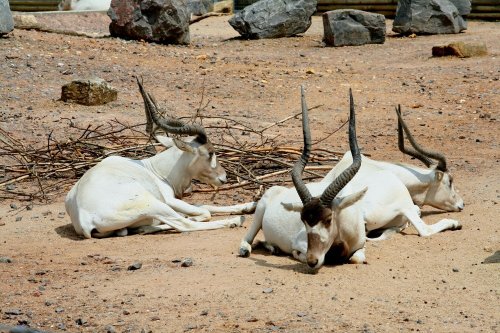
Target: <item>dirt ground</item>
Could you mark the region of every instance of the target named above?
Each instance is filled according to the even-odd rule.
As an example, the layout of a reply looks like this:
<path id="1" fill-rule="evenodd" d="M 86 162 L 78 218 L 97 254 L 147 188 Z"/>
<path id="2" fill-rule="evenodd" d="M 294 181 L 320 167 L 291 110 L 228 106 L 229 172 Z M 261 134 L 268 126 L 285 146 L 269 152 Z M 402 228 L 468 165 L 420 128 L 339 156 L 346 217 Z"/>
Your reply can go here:
<path id="1" fill-rule="evenodd" d="M 262 128 L 300 111 L 299 85 L 305 84 L 309 106 L 322 105 L 310 113 L 313 138 L 324 137 L 348 117 L 348 87 L 353 89 L 357 110 L 359 144 L 374 158 L 416 163 L 397 151 L 394 106 L 400 104 L 416 138 L 425 146 L 445 153 L 457 186 L 466 203 L 463 213 L 441 213 L 426 206 L 423 219 L 431 224 L 445 217 L 460 220 L 464 228 L 420 239 L 412 227 L 384 242 L 367 244 L 367 265 L 325 266 L 315 276 L 293 258 L 257 251 L 248 258 L 237 257 L 239 243 L 253 219 L 250 214 L 242 228 L 190 233 L 165 233 L 88 241 L 77 237 L 64 210 L 63 195 L 49 204 L 35 204 L 31 210 L 24 209 L 28 202 L 0 199 L 0 257 L 12 259 L 10 263 L 0 263 L 0 324 L 9 325 L 25 324 L 44 331 L 93 332 L 445 332 L 500 332 L 500 265 L 481 263 L 500 248 L 499 223 L 499 187 L 500 23 L 470 21 L 468 30 L 462 34 L 403 38 L 391 34 L 391 21 L 387 21 L 388 36 L 384 45 L 334 48 L 322 47 L 322 18 L 314 16 L 312 28 L 302 36 L 275 40 L 242 41 L 227 23 L 228 17 L 209 18 L 191 26 L 192 45 L 187 47 L 158 45 L 107 38 L 95 39 L 16 29 L 9 37 L 0 39 L 0 127 L 30 145 L 43 145 L 51 131 L 61 140 L 70 135 L 66 118 L 81 125 L 96 124 L 115 118 L 137 124 L 143 118 L 143 104 L 132 75 L 143 75 L 145 84 L 161 104 L 179 116 L 191 116 L 203 93 L 210 101 L 209 114 L 222 115 Z M 76 78 L 100 76 L 119 91 L 118 101 L 106 105 L 89 107 L 59 102 L 61 86 Z M 106 33 L 108 18 L 102 14 L 37 17 L 47 26 Z M 490 55 L 476 58 L 431 58 L 431 47 L 455 41 L 486 43 Z M 196 192 L 188 201 L 228 204 L 251 199 L 251 192 L 240 189 L 204 195 Z M 294 119 L 274 128 L 265 134 L 297 147 L 301 146 L 300 119 Z M 316 145 L 342 151 L 349 149 L 345 130 Z M 182 268 L 178 260 L 191 257 L 194 265 Z M 140 270 L 127 270 L 135 262 L 143 263 Z M 238 140 L 255 140 L 252 136 L 239 135 Z"/>

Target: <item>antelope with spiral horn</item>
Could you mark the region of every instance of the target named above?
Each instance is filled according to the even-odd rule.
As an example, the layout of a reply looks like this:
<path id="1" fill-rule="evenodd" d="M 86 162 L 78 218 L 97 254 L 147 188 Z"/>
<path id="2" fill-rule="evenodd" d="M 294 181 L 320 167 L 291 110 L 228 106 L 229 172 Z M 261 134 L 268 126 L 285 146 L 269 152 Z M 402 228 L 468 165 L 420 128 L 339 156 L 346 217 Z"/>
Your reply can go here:
<path id="1" fill-rule="evenodd" d="M 137 79 L 138 86 L 144 101 L 147 121 L 147 132 L 154 133 L 155 126 L 171 134 L 195 136 L 187 141 L 160 136 L 155 137 L 168 149 L 149 158 L 138 160 L 117 156 L 109 156 L 87 171 L 68 193 L 65 202 L 66 209 L 77 233 L 87 238 L 95 237 L 100 238 L 115 235 L 123 236 L 129 233 L 150 233 L 165 230 L 190 231 L 205 230 L 241 226 L 244 218 L 240 216 L 221 220 L 211 221 L 211 213 L 229 213 L 236 214 L 251 213 L 255 207 L 254 202 L 231 206 L 194 206 L 182 200 L 183 192 L 189 188 L 193 179 L 215 186 L 219 186 L 227 182 L 226 173 L 220 164 L 213 145 L 209 140 L 203 127 L 196 125 L 188 125 L 176 119 L 159 117 L 156 103 L 153 97 L 144 90 L 142 82 Z"/>

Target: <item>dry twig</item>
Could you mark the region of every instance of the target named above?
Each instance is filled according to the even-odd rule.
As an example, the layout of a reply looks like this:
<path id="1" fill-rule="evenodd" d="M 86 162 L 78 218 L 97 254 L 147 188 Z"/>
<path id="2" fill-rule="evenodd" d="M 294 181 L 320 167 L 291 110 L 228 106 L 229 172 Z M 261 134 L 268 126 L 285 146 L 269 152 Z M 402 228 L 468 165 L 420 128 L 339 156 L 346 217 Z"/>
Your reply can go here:
<path id="1" fill-rule="evenodd" d="M 9 161 L 0 169 L 0 199 L 11 199 L 48 202 L 66 192 L 84 172 L 108 156 L 118 155 L 135 159 L 148 158 L 156 153 L 158 144 L 151 143 L 150 136 L 140 130 L 145 124 L 128 125 L 115 119 L 107 124 L 80 127 L 68 119 L 69 125 L 68 132 L 77 133 L 76 137 L 70 137 L 62 141 L 58 140 L 52 132 L 48 135 L 46 143 L 39 147 L 28 146 L 9 133 L 0 129 L 0 159 Z M 207 130 L 216 129 L 208 134 L 218 139 L 219 143 L 214 143 L 220 160 L 228 174 L 228 183 L 217 190 L 225 190 L 240 188 L 252 190 L 262 186 L 267 187 L 288 182 L 290 178 L 288 174 L 297 158 L 301 153 L 301 148 L 282 144 L 264 133 L 269 129 L 299 115 L 297 114 L 283 119 L 261 129 L 254 129 L 249 125 L 224 117 L 207 117 L 202 114 L 208 103 L 204 104 L 203 98 L 195 115 L 200 123 L 216 120 L 224 125 L 204 125 Z M 310 165 L 305 170 L 310 180 L 322 177 L 317 171 L 329 170 L 342 153 L 325 149 L 315 149 Z M 215 191 L 207 186 L 199 185 L 193 192 Z M 242 141 L 241 132 L 254 134 L 253 139 Z M 255 136 L 260 138 L 259 143 L 255 143 Z"/>

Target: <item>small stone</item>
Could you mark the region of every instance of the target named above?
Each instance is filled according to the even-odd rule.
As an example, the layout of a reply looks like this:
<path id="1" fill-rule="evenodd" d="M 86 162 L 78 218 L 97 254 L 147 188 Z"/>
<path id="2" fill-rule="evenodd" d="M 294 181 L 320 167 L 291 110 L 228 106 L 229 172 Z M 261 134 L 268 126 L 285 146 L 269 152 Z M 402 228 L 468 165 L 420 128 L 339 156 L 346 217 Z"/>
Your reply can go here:
<path id="1" fill-rule="evenodd" d="M 127 267 L 129 268 L 127 268 L 129 271 L 138 270 L 142 268 L 142 263 L 140 262 L 135 262 L 131 265 Z"/>
<path id="2" fill-rule="evenodd" d="M 161 320 L 159 316 L 153 316 L 152 318 L 151 316 L 151 321 L 160 321 Z"/>
<path id="3" fill-rule="evenodd" d="M 4 313 L 8 315 L 21 315 L 24 313 L 19 309 L 7 309 L 9 310 L 5 310 Z"/>
<path id="4" fill-rule="evenodd" d="M 16 186 L 13 184 L 8 184 L 7 186 L 6 184 L 6 189 L 9 191 L 15 190 Z"/>
<path id="5" fill-rule="evenodd" d="M 207 310 L 203 310 L 200 314 L 202 316 L 207 316 L 208 315 L 208 311 Z"/>
<path id="6" fill-rule="evenodd" d="M 459 269 L 457 268 L 453 268 L 452 271 L 455 272 L 459 272 Z"/>
<path id="7" fill-rule="evenodd" d="M 181 263 L 181 267 L 189 267 L 193 265 L 193 260 L 190 258 L 187 258 L 183 259 Z"/>
<path id="8" fill-rule="evenodd" d="M 432 47 L 432 57 L 455 56 L 461 58 L 465 58 L 479 56 L 483 56 L 487 55 L 487 46 L 483 43 L 473 43 L 455 42 L 447 45 L 441 46 L 436 46 Z"/>
<path id="9" fill-rule="evenodd" d="M 273 292 L 273 288 L 267 288 L 263 290 L 263 294 L 264 293 L 268 294 Z"/>
<path id="10" fill-rule="evenodd" d="M 60 330 L 66 330 L 66 325 L 63 323 L 59 323 L 55 326 Z"/>
<path id="11" fill-rule="evenodd" d="M 185 331 L 195 330 L 198 329 L 198 325 L 194 324 L 189 324 L 185 327 Z"/>
<path id="12" fill-rule="evenodd" d="M 499 263 L 500 263 L 500 251 L 496 251 L 494 254 L 486 258 L 485 259 L 482 263 L 484 264 Z"/>
<path id="13" fill-rule="evenodd" d="M 80 318 L 79 318 L 75 320 L 75 323 L 80 326 L 82 326 L 86 324 L 87 324 L 87 320 Z"/>
<path id="14" fill-rule="evenodd" d="M 62 87 L 61 100 L 68 102 L 72 102 L 84 105 L 102 105 L 117 100 L 117 90 L 111 87 L 105 80 L 98 78 L 91 78 L 89 79 L 81 79 L 75 80 L 67 84 Z"/>
<path id="15" fill-rule="evenodd" d="M 20 222 L 22 220 L 22 216 L 17 216 L 15 220 L 16 222 Z"/>
<path id="16" fill-rule="evenodd" d="M 60 307 L 56 308 L 55 311 L 56 313 L 60 313 L 64 312 L 64 309 Z"/>
<path id="17" fill-rule="evenodd" d="M 297 315 L 299 317 L 305 317 L 306 315 L 306 313 L 302 312 L 298 312 Z"/>
<path id="18" fill-rule="evenodd" d="M 39 25 L 34 15 L 30 15 L 22 14 L 24 15 L 19 15 L 15 14 L 17 15 L 13 15 L 15 29 L 30 29 L 38 27 Z"/>
<path id="19" fill-rule="evenodd" d="M 0 263 L 12 263 L 12 259 L 7 257 L 0 257 Z"/>
<path id="20" fill-rule="evenodd" d="M 11 209 L 17 209 L 18 207 L 15 203 L 11 203 L 10 206 Z"/>
<path id="21" fill-rule="evenodd" d="M 113 325 L 106 325 L 104 329 L 106 333 L 115 333 L 116 331 L 116 330 Z"/>

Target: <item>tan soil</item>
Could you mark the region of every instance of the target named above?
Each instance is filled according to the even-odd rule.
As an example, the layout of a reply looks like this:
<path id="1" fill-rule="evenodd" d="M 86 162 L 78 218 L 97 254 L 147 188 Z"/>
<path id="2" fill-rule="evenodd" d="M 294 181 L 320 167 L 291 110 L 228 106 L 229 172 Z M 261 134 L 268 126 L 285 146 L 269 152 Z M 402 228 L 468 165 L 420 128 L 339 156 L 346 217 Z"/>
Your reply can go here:
<path id="1" fill-rule="evenodd" d="M 227 23 L 227 17 L 211 18 L 191 26 L 192 46 L 165 46 L 112 39 L 92 39 L 16 29 L 9 38 L 0 38 L 0 126 L 28 144 L 44 144 L 50 131 L 61 140 L 69 135 L 66 117 L 83 126 L 116 118 L 133 123 L 142 122 L 143 106 L 132 75 L 140 74 L 159 102 L 182 116 L 190 116 L 198 105 L 204 86 L 211 113 L 230 117 L 262 128 L 299 111 L 299 84 L 305 84 L 309 106 L 323 105 L 310 113 L 314 138 L 323 137 L 348 117 L 348 86 L 353 88 L 357 109 L 359 142 L 365 152 L 376 158 L 410 162 L 396 148 L 394 105 L 400 103 L 416 137 L 423 145 L 444 151 L 466 206 L 462 213 L 440 213 L 428 207 L 423 210 L 427 224 L 447 217 L 460 220 L 464 229 L 420 239 L 412 227 L 387 241 L 367 244 L 368 265 L 325 266 L 315 275 L 307 274 L 305 266 L 286 256 L 271 256 L 259 250 L 249 258 L 237 257 L 239 243 L 253 219 L 249 215 L 245 227 L 187 234 L 172 233 L 88 241 L 77 238 L 64 211 L 63 196 L 46 205 L 35 205 L 32 210 L 12 209 L 11 204 L 25 208 L 26 202 L 3 199 L 0 208 L 0 257 L 10 257 L 13 263 L 0 263 L 0 323 L 11 325 L 22 323 L 47 331 L 92 332 L 184 332 L 397 332 L 500 332 L 500 272 L 498 264 L 481 264 L 484 259 L 500 249 L 498 221 L 499 184 L 500 24 L 489 22 L 471 22 L 465 34 L 401 38 L 390 34 L 383 45 L 335 48 L 322 48 L 322 18 L 314 17 L 312 28 L 302 37 L 251 41 L 232 39 L 238 35 Z M 88 107 L 58 102 L 61 86 L 73 79 L 92 75 L 108 80 L 119 92 L 118 101 L 104 106 Z M 45 17 L 39 21 L 51 27 L 106 33 L 108 18 L 100 14 Z M 432 47 L 456 41 L 487 43 L 488 56 L 467 59 L 430 57 Z M 250 199 L 252 192 L 239 189 L 214 195 L 194 194 L 188 201 L 224 204 Z M 274 128 L 267 135 L 282 134 L 278 141 L 301 147 L 300 121 L 296 119 Z M 349 147 L 343 130 L 319 145 L 343 152 Z M 192 257 L 193 267 L 182 267 L 173 260 Z M 143 268 L 128 272 L 127 267 L 138 260 Z M 11 309 L 19 309 L 22 314 L 8 314 Z"/>

